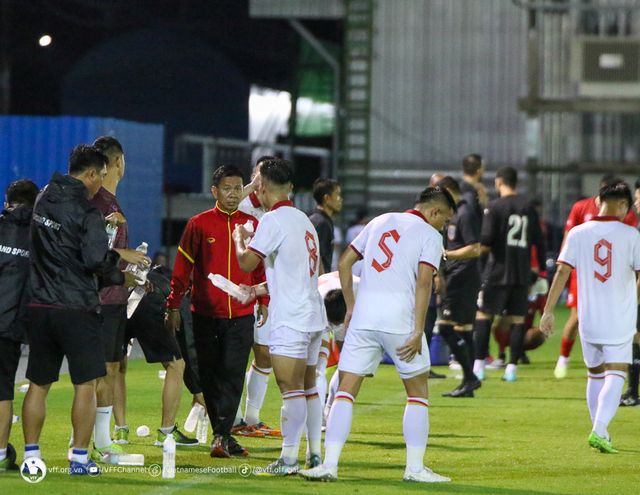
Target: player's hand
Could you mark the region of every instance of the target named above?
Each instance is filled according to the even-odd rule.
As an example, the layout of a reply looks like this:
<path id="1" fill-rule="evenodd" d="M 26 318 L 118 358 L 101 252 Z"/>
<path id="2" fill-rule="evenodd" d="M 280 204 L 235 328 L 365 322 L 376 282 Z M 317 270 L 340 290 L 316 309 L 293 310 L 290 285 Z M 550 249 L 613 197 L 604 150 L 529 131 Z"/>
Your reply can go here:
<path id="1" fill-rule="evenodd" d="M 114 212 L 105 217 L 105 221 L 110 224 L 117 225 L 121 225 L 126 223 L 126 219 L 122 213 L 118 212 Z"/>
<path id="2" fill-rule="evenodd" d="M 407 362 L 411 361 L 416 355 L 421 353 L 422 349 L 422 332 L 420 333 L 415 333 L 411 334 L 404 344 L 396 349 L 396 351 L 400 360 Z"/>
<path id="3" fill-rule="evenodd" d="M 122 249 L 118 248 L 114 249 L 125 262 L 136 265 L 140 268 L 145 269 L 151 266 L 151 260 L 149 257 L 142 253 L 133 249 Z"/>
<path id="4" fill-rule="evenodd" d="M 259 304 L 257 310 L 257 325 L 258 327 L 262 327 L 266 322 L 268 318 L 268 306 L 266 305 Z"/>
<path id="5" fill-rule="evenodd" d="M 239 284 L 239 288 L 243 295 L 242 297 L 231 296 L 235 299 L 242 304 L 247 304 L 257 299 L 256 291 L 254 287 L 244 284 Z"/>
<path id="6" fill-rule="evenodd" d="M 129 288 L 133 288 L 137 287 L 140 283 L 140 280 L 132 273 L 128 271 L 123 271 L 124 277 L 124 281 L 123 286 Z"/>
<path id="7" fill-rule="evenodd" d="M 169 309 L 165 314 L 165 328 L 173 334 L 180 329 L 181 317 L 179 310 L 173 310 Z"/>
<path id="8" fill-rule="evenodd" d="M 241 243 L 246 246 L 246 239 L 250 239 L 255 233 L 249 232 L 245 229 L 243 225 L 237 224 L 232 234 L 232 237 L 235 243 L 243 242 Z"/>
<path id="9" fill-rule="evenodd" d="M 553 313 L 544 312 L 540 320 L 539 326 L 540 332 L 541 330 L 546 337 L 550 336 L 553 332 L 555 318 Z"/>

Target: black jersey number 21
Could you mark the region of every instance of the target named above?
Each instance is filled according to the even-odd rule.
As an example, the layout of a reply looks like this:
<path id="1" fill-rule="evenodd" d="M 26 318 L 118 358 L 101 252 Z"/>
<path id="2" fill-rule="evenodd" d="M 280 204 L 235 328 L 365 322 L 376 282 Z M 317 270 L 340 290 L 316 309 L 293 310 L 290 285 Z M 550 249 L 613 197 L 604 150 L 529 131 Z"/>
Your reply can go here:
<path id="1" fill-rule="evenodd" d="M 513 214 L 509 216 L 508 221 L 509 230 L 507 234 L 507 246 L 513 247 L 526 248 L 527 244 L 528 218 L 526 215 L 521 215 Z"/>

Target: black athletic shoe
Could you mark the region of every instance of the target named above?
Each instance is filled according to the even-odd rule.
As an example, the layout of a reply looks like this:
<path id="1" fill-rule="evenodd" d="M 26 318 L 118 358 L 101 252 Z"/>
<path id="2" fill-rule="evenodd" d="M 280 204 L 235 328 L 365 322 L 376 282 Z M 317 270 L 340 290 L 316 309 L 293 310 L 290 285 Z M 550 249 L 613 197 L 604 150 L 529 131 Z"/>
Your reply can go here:
<path id="1" fill-rule="evenodd" d="M 530 364 L 530 360 L 526 353 L 523 352 L 522 356 L 520 358 L 519 363 L 522 364 L 526 365 Z"/>
<path id="2" fill-rule="evenodd" d="M 448 393 L 441 394 L 446 397 L 463 398 L 474 397 L 473 391 L 481 387 L 483 382 L 477 379 L 472 380 L 463 382 L 459 387 Z"/>
<path id="3" fill-rule="evenodd" d="M 445 379 L 446 377 L 446 375 L 438 373 L 430 369 L 428 378 L 431 379 Z"/>
<path id="4" fill-rule="evenodd" d="M 640 400 L 637 394 L 632 393 L 629 389 L 621 397 L 620 406 L 627 407 L 631 407 L 640 405 Z"/>
<path id="5" fill-rule="evenodd" d="M 236 456 L 247 457 L 249 454 L 248 450 L 243 447 L 231 436 L 225 437 L 227 445 L 227 450 L 232 456 Z"/>
<path id="6" fill-rule="evenodd" d="M 9 471 L 14 471 L 19 470 L 19 466 L 16 463 L 16 459 L 17 455 L 15 449 L 11 443 L 8 443 L 7 447 L 6 458 L 2 461 L 0 461 L 0 472 Z"/>

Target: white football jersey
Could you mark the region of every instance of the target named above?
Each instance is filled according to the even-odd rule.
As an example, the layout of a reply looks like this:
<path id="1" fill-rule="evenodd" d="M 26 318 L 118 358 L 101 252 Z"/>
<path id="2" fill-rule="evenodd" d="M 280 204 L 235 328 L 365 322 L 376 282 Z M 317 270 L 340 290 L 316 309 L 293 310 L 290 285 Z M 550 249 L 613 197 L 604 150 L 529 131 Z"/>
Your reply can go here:
<path id="1" fill-rule="evenodd" d="M 255 194 L 256 193 L 252 193 L 247 196 L 239 203 L 238 208 L 241 211 L 250 215 L 254 217 L 259 221 L 266 212 L 262 207 L 260 203 Z"/>
<path id="2" fill-rule="evenodd" d="M 267 281 L 271 298 L 269 306 L 269 317 L 272 329 L 284 326 L 303 332 L 315 332 L 324 330 L 327 324 L 323 300 L 318 291 L 319 253 L 319 242 L 315 228 L 306 215 L 294 207 L 292 201 L 286 201 L 277 204 L 261 218 L 255 234 L 248 247 L 265 261 Z"/>
<path id="3" fill-rule="evenodd" d="M 619 221 L 614 217 L 594 217 L 594 219 L 570 230 L 558 259 L 558 263 L 564 263 L 576 269 L 578 288 L 578 308 L 579 330 L 582 340 L 595 344 L 621 344 L 631 339 L 636 331 L 637 310 L 636 271 L 640 271 L 640 233 L 635 229 Z"/>
<path id="4" fill-rule="evenodd" d="M 415 320 L 415 293 L 419 264 L 424 263 L 430 266 L 434 272 L 438 270 L 443 250 L 442 236 L 437 230 L 427 223 L 426 219 L 415 209 L 402 213 L 388 213 L 377 217 L 368 224 L 350 245 L 363 259 L 358 292 L 350 327 L 365 330 L 376 330 L 388 333 L 407 334 L 413 332 Z"/>

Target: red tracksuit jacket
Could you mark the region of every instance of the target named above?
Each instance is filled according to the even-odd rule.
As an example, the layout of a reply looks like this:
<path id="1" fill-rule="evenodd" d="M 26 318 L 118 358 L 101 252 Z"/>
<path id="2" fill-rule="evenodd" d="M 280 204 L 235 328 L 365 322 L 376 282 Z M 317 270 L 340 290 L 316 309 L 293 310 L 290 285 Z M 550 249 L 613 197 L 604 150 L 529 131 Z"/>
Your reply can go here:
<path id="1" fill-rule="evenodd" d="M 171 292 L 167 300 L 167 308 L 178 309 L 192 278 L 191 310 L 196 313 L 213 318 L 233 318 L 253 314 L 254 302 L 243 305 L 212 284 L 208 278 L 209 273 L 220 274 L 236 284 L 254 285 L 266 281 L 264 267 L 262 263 L 251 273 L 245 273 L 238 266 L 232 234 L 237 224 L 243 225 L 250 220 L 256 230 L 258 222 L 256 218 L 239 210 L 228 213 L 217 207 L 199 214 L 190 219 L 181 238 L 174 266 L 171 283 Z M 269 297 L 258 298 L 260 304 L 268 304 Z"/>

